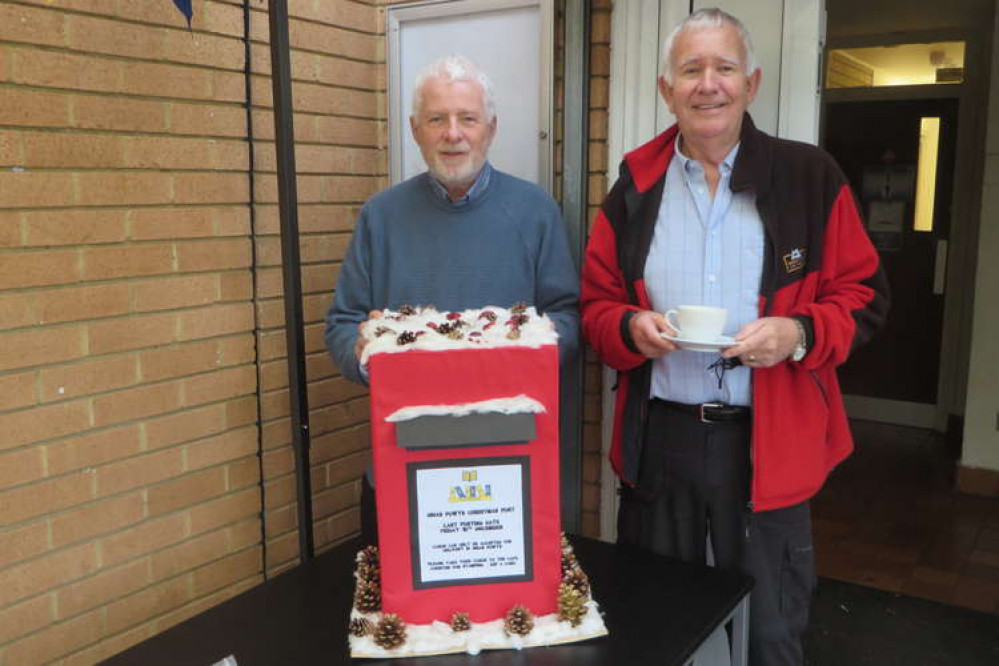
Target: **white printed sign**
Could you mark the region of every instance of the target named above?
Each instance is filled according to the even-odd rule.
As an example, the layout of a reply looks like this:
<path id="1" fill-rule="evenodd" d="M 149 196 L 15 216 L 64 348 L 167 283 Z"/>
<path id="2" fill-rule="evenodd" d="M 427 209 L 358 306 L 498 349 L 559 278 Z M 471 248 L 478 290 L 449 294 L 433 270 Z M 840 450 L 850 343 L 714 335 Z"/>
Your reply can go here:
<path id="1" fill-rule="evenodd" d="M 526 504 L 527 460 L 516 456 L 510 463 L 482 464 L 478 461 L 448 461 L 445 466 L 419 466 L 411 470 L 411 515 L 415 517 L 417 541 L 414 545 L 414 583 L 417 588 L 451 583 L 486 582 L 510 582 L 529 579 L 531 569 L 529 535 L 529 514 Z"/>

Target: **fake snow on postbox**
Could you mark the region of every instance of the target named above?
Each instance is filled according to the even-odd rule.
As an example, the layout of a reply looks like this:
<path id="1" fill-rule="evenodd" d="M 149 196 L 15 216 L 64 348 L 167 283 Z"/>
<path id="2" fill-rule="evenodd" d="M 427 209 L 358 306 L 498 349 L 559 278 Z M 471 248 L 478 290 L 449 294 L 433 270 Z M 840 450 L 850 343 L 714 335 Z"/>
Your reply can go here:
<path id="1" fill-rule="evenodd" d="M 367 362 L 371 388 L 371 423 L 379 540 L 380 612 L 366 617 L 354 607 L 351 624 L 352 656 L 399 656 L 549 644 L 580 639 L 607 633 L 587 589 L 585 605 L 571 623 L 559 618 L 564 559 L 559 516 L 558 338 L 550 321 L 526 306 L 511 309 L 492 308 L 445 314 L 432 309 L 403 308 L 366 327 L 369 339 L 361 362 Z M 358 574 L 359 595 L 364 582 Z"/>

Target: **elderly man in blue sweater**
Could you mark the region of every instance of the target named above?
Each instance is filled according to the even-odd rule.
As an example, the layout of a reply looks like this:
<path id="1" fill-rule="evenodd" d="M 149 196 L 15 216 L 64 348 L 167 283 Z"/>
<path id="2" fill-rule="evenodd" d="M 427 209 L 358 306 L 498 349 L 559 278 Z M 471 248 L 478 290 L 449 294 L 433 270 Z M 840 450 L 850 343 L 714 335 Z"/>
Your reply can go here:
<path id="1" fill-rule="evenodd" d="M 410 126 L 429 170 L 377 194 L 364 204 L 338 280 L 334 300 L 326 319 L 325 343 L 345 378 L 367 385 L 367 370 L 359 364 L 363 341 L 358 332 L 385 309 L 396 309 L 405 304 L 455 311 L 492 305 L 506 308 L 522 301 L 552 319 L 559 335 L 560 355 L 563 361 L 576 352 L 578 341 L 578 279 L 569 251 L 557 204 L 539 186 L 494 169 L 486 159 L 497 125 L 491 85 L 484 73 L 463 56 L 447 56 L 428 65 L 416 79 Z M 362 530 L 369 540 L 374 538 L 373 494 L 367 482 L 362 497 Z"/>

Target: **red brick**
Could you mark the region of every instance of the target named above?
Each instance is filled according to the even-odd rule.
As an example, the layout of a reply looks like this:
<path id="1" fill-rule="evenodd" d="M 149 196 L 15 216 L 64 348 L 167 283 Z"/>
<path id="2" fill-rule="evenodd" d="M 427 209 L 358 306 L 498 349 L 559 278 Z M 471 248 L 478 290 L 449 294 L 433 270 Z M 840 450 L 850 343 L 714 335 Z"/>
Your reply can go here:
<path id="1" fill-rule="evenodd" d="M 141 493 L 135 493 L 128 495 L 92 503 L 86 506 L 62 513 L 52 518 L 50 522 L 53 548 L 61 548 L 69 544 L 98 535 L 113 532 L 139 522 L 146 516 L 145 502 Z"/>
<path id="2" fill-rule="evenodd" d="M 206 237 L 214 236 L 215 231 L 213 208 L 195 208 L 165 209 L 155 208 L 144 210 L 134 210 L 129 212 L 131 230 L 130 237 L 136 240 L 172 239 L 179 238 Z"/>
<path id="3" fill-rule="evenodd" d="M 128 284 L 106 284 L 77 288 L 67 288 L 37 292 L 33 297 L 36 314 L 35 323 L 45 324 L 88 319 L 94 319 L 127 313 L 129 309 Z"/>
<path id="4" fill-rule="evenodd" d="M 67 15 L 66 42 L 70 49 L 76 51 L 139 58 L 162 59 L 165 30 L 134 24 L 127 24 L 102 18 L 74 15 Z"/>
<path id="5" fill-rule="evenodd" d="M 53 251 L 23 252 L 5 255 L 0 263 L 0 289 L 9 289 L 45 285 L 63 284 L 78 280 L 80 275 L 77 250 Z"/>
<path id="6" fill-rule="evenodd" d="M 114 168 L 122 165 L 122 143 L 121 138 L 111 135 L 77 134 L 72 135 L 35 132 L 23 134 L 24 156 L 23 165 L 30 168 Z"/>
<path id="7" fill-rule="evenodd" d="M 211 83 L 213 94 L 213 100 L 229 102 L 243 102 L 246 97 L 246 87 L 245 76 L 241 73 L 213 70 L 211 74 Z"/>
<path id="8" fill-rule="evenodd" d="M 228 207 L 215 209 L 216 231 L 216 236 L 246 236 L 251 234 L 252 230 L 250 224 L 250 212 L 248 208 L 240 206 L 241 207 Z"/>
<path id="9" fill-rule="evenodd" d="M 143 381 L 152 381 L 192 374 L 216 369 L 221 363 L 216 341 L 208 341 L 194 344 L 174 345 L 145 352 L 140 355 L 140 363 Z"/>
<path id="10" fill-rule="evenodd" d="M 191 585 L 195 595 L 199 596 L 250 577 L 258 576 L 261 572 L 261 548 L 254 547 L 226 557 L 193 572 Z"/>
<path id="11" fill-rule="evenodd" d="M 0 5 L 0 41 L 16 42 L 54 46 L 64 46 L 64 30 L 65 16 L 60 12 L 15 5 Z"/>
<path id="12" fill-rule="evenodd" d="M 260 507 L 260 488 L 253 487 L 194 507 L 189 511 L 191 534 L 197 534 L 242 520 L 258 514 Z"/>
<path id="13" fill-rule="evenodd" d="M 40 448 L 36 448 L 23 449 L 0 455 L 0 489 L 33 482 L 45 477 L 44 460 Z"/>
<path id="14" fill-rule="evenodd" d="M 171 313 L 117 319 L 89 324 L 88 329 L 89 350 L 91 354 L 101 354 L 166 344 L 175 341 L 176 315 Z"/>
<path id="15" fill-rule="evenodd" d="M 111 206 L 157 204 L 171 203 L 172 197 L 170 174 L 155 172 L 125 171 L 123 172 L 84 172 L 78 174 L 79 188 L 78 204 L 86 206 Z"/>
<path id="16" fill-rule="evenodd" d="M 221 495 L 225 492 L 225 469 L 215 468 L 173 479 L 147 490 L 149 511 L 151 516 L 161 515 Z"/>
<path id="17" fill-rule="evenodd" d="M 226 466 L 227 490 L 236 490 L 244 488 L 251 485 L 255 486 L 259 484 L 260 480 L 260 471 L 258 458 L 253 457 L 234 462 Z"/>
<path id="18" fill-rule="evenodd" d="M 257 405 L 256 394 L 225 402 L 226 423 L 227 427 L 232 428 L 257 422 Z"/>
<path id="19" fill-rule="evenodd" d="M 180 384 L 176 382 L 165 383 L 134 388 L 98 396 L 92 399 L 95 425 L 99 427 L 159 414 L 176 410 L 181 406 Z"/>
<path id="20" fill-rule="evenodd" d="M 44 447 L 49 473 L 53 475 L 63 474 L 67 472 L 97 466 L 107 462 L 132 456 L 138 454 L 141 449 L 138 426 L 127 426 L 102 431 L 49 444 Z"/>
<path id="21" fill-rule="evenodd" d="M 198 567 L 221 557 L 227 553 L 226 534 L 220 531 L 211 533 L 191 539 L 175 546 L 153 554 L 151 561 L 151 567 L 154 579 L 160 580 L 171 577 Z"/>
<path id="22" fill-rule="evenodd" d="M 359 60 L 370 59 L 376 56 L 380 47 L 378 36 L 371 34 L 365 34 L 350 30 L 345 30 L 334 26 L 324 25 L 293 19 L 290 23 L 290 35 L 291 43 L 294 48 L 347 56 Z"/>
<path id="23" fill-rule="evenodd" d="M 131 356 L 102 358 L 71 365 L 65 365 L 40 371 L 39 375 L 40 395 L 43 402 L 62 400 L 69 398 L 96 393 L 132 385 L 138 382 L 138 370 L 136 357 Z"/>
<path id="24" fill-rule="evenodd" d="M 51 600 L 46 596 L 39 596 L 19 604 L 0 610 L 0 643 L 5 643 L 19 637 L 30 634 L 50 624 L 52 620 Z"/>
<path id="25" fill-rule="evenodd" d="M 86 401 L 76 401 L 0 414 L 0 432 L 4 433 L 4 437 L 0 438 L 0 450 L 24 445 L 80 432 L 88 428 L 90 424 L 89 410 Z"/>
<path id="26" fill-rule="evenodd" d="M 250 243 L 248 239 L 240 238 L 239 239 L 223 240 L 193 241 L 176 244 L 178 270 L 183 272 L 194 271 L 221 270 L 250 267 L 251 261 Z"/>
<path id="27" fill-rule="evenodd" d="M 7 646 L 4 653 L 7 662 L 12 664 L 49 663 L 56 658 L 99 639 L 103 631 L 101 611 L 94 611 L 50 627 Z"/>
<path id="28" fill-rule="evenodd" d="M 5 491 L 4 501 L 0 508 L 0 524 L 12 524 L 38 516 L 50 514 L 90 500 L 93 495 L 93 481 L 91 475 L 83 473 L 74 473 L 69 475 L 22 486 Z"/>
<path id="29" fill-rule="evenodd" d="M 220 275 L 220 300 L 225 301 L 248 300 L 253 297 L 253 284 L 250 272 L 228 272 Z"/>
<path id="30" fill-rule="evenodd" d="M 175 134 L 189 134 L 234 137 L 244 137 L 246 133 L 246 111 L 241 107 L 216 105 L 181 103 L 177 102 L 170 105 L 170 131 Z"/>
<path id="31" fill-rule="evenodd" d="M 132 287 L 133 300 L 135 311 L 140 312 L 198 306 L 214 303 L 218 298 L 219 290 L 219 278 L 215 275 L 203 275 L 149 280 L 135 283 Z"/>
<path id="32" fill-rule="evenodd" d="M 173 271 L 173 248 L 167 244 L 149 244 L 86 249 L 83 255 L 85 280 L 100 280 L 166 273 Z"/>
<path id="33" fill-rule="evenodd" d="M 211 141 L 203 138 L 186 139 L 170 137 L 137 136 L 124 138 L 124 154 L 123 165 L 127 168 L 150 169 L 199 169 L 210 168 L 212 158 Z"/>
<path id="34" fill-rule="evenodd" d="M 183 312 L 179 314 L 179 328 L 178 339 L 183 340 L 188 340 L 225 335 L 252 330 L 253 324 L 252 303 L 237 303 L 235 304 L 220 305 Z"/>
<path id="35" fill-rule="evenodd" d="M 247 175 L 242 173 L 198 173 L 194 174 L 178 173 L 174 177 L 175 202 L 187 204 L 208 203 L 247 203 L 249 199 L 249 181 Z"/>
<path id="36" fill-rule="evenodd" d="M 127 530 L 108 537 L 101 541 L 102 562 L 106 566 L 112 566 L 118 563 L 160 550 L 183 539 L 186 534 L 185 517 L 181 513 L 157 519 L 146 521 Z"/>
<path id="37" fill-rule="evenodd" d="M 193 440 L 220 432 L 226 427 L 225 420 L 225 411 L 223 405 L 212 405 L 204 408 L 183 411 L 176 414 L 147 421 L 144 426 L 147 445 L 150 449 L 156 449 L 182 442 Z"/>
<path id="38" fill-rule="evenodd" d="M 258 445 L 256 428 L 250 427 L 228 432 L 218 436 L 187 445 L 186 450 L 186 457 L 188 468 L 197 469 L 254 455 Z"/>
<path id="39" fill-rule="evenodd" d="M 226 369 L 189 378 L 183 381 L 183 389 L 184 401 L 186 405 L 195 405 L 223 400 L 233 397 L 253 393 L 256 388 L 256 373 L 253 365 Z"/>
<path id="40" fill-rule="evenodd" d="M 150 618 L 176 608 L 190 600 L 191 596 L 187 580 L 182 576 L 146 589 L 137 593 L 110 603 L 106 608 L 106 626 L 109 633 L 117 632 L 134 625 L 142 618 Z"/>
<path id="41" fill-rule="evenodd" d="M 339 3 L 321 2 L 315 4 L 307 16 L 302 16 L 333 26 L 353 29 L 365 33 L 378 33 L 381 28 L 380 22 L 381 13 L 377 7 L 352 3 Z"/>
<path id="42" fill-rule="evenodd" d="M 99 57 L 36 49 L 17 48 L 9 50 L 12 54 L 12 80 L 17 83 L 48 88 L 59 88 L 105 92 L 117 92 L 124 89 L 128 90 L 131 86 L 121 87 L 121 62 Z"/>
<path id="43" fill-rule="evenodd" d="M 162 132 L 167 129 L 167 104 L 160 101 L 144 100 L 105 96 L 77 95 L 70 98 L 73 121 L 73 126 L 82 128 L 108 130 Z M 51 119 L 50 124 L 67 124 L 66 120 L 61 120 L 61 115 Z M 59 101 L 66 105 L 65 96 L 60 96 Z"/>
<path id="44" fill-rule="evenodd" d="M 48 528 L 45 520 L 41 520 L 34 523 L 15 528 L 9 528 L 0 532 L 0 570 L 14 563 L 32 558 L 45 552 L 48 548 Z M 0 626 L 4 625 L 0 621 Z"/>
<path id="45" fill-rule="evenodd" d="M 125 239 L 125 215 L 124 211 L 108 210 L 81 210 L 69 211 L 50 211 L 29 212 L 25 214 L 25 245 L 30 246 L 72 245 L 117 242 Z"/>
<path id="46" fill-rule="evenodd" d="M 122 69 L 122 89 L 132 94 L 159 97 L 197 99 L 212 100 L 211 74 L 208 70 L 161 63 L 137 62 L 125 62 Z"/>
<path id="47" fill-rule="evenodd" d="M 32 372 L 13 374 L 0 376 L 0 411 L 10 410 L 32 405 L 37 402 L 35 391 L 36 375 Z"/>
<path id="48" fill-rule="evenodd" d="M 103 466 L 97 470 L 98 495 L 103 496 L 114 494 L 135 488 L 144 487 L 174 477 L 182 471 L 183 463 L 180 452 L 174 449 L 152 453 Z"/>
<path id="49" fill-rule="evenodd" d="M 22 245 L 22 214 L 16 210 L 9 212 L 0 212 L 0 248 L 9 247 L 16 247 Z"/>
<path id="50" fill-rule="evenodd" d="M 164 32 L 163 59 L 170 61 L 209 66 L 215 68 L 222 68 L 242 71 L 244 55 L 244 46 L 242 40 L 201 33 L 192 34 L 185 30 L 168 30 Z"/>
<path id="51" fill-rule="evenodd" d="M 58 613 L 60 618 L 70 617 L 133 592 L 150 583 L 148 562 L 140 561 L 130 563 L 120 567 L 101 572 L 97 575 L 58 590 L 56 594 Z"/>
<path id="52" fill-rule="evenodd" d="M 64 127 L 70 124 L 70 109 L 66 94 L 35 90 L 5 87 L 0 98 L 0 124 L 22 127 Z"/>
<path id="53" fill-rule="evenodd" d="M 74 174 L 58 172 L 5 171 L 0 173 L 0 208 L 22 208 L 46 206 L 66 206 L 74 204 Z"/>

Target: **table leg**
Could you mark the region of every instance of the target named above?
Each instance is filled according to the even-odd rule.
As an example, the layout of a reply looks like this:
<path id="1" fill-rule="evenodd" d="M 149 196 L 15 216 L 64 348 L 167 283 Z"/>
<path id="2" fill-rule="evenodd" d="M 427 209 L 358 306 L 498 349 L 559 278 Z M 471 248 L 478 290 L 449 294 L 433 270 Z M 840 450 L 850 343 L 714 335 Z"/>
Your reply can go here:
<path id="1" fill-rule="evenodd" d="M 733 612 L 732 617 L 732 666 L 746 666 L 748 662 L 749 606 L 750 599 L 748 593 L 737 606 Z"/>

